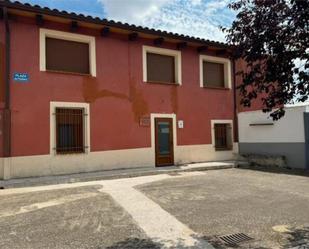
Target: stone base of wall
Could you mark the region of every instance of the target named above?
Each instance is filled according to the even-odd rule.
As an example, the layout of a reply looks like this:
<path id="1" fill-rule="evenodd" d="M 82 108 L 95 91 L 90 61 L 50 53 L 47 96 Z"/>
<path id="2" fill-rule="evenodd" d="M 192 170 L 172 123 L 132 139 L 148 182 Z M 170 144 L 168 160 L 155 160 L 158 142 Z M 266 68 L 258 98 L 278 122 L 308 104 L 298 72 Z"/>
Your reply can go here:
<path id="1" fill-rule="evenodd" d="M 249 161 L 255 162 L 260 165 L 267 166 L 267 163 L 269 166 L 276 165 L 281 167 L 286 166 L 293 168 L 306 169 L 306 158 L 305 143 L 239 143 L 239 155 L 247 155 Z"/>
<path id="2" fill-rule="evenodd" d="M 283 156 L 273 156 L 267 155 L 249 154 L 243 154 L 245 155 L 241 155 L 240 158 L 242 160 L 249 161 L 247 162 L 251 165 L 268 166 L 287 167 L 286 158 Z"/>
<path id="3" fill-rule="evenodd" d="M 0 179 L 4 179 L 28 177 L 41 176 L 70 174 L 77 173 L 98 171 L 116 169 L 122 169 L 148 167 L 155 167 L 155 153 L 154 148 L 150 147 L 146 148 L 142 148 L 118 150 L 91 152 L 83 154 L 61 155 L 53 155 L 55 154 L 16 157 L 6 158 L 0 158 Z M 238 152 L 238 144 L 234 143 L 233 150 L 225 151 L 215 151 L 214 146 L 210 144 L 198 145 L 179 145 L 175 146 L 174 155 L 175 165 L 199 162 L 212 161 L 233 160 Z"/>

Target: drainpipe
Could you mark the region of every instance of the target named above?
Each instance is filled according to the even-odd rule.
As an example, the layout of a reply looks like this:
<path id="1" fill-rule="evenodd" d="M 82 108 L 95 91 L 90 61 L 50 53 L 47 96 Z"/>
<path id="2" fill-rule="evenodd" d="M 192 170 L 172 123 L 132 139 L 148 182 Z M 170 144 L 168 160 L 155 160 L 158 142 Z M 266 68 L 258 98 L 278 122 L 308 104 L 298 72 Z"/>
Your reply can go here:
<path id="1" fill-rule="evenodd" d="M 235 59 L 233 59 L 233 90 L 234 104 L 233 108 L 234 114 L 234 142 L 238 142 L 238 126 L 237 105 L 237 93 L 236 76 L 236 66 Z"/>
<path id="2" fill-rule="evenodd" d="M 8 11 L 6 7 L 4 7 L 3 10 L 3 14 L 5 29 L 5 99 L 3 117 L 3 147 L 4 157 L 11 157 L 11 120 L 10 99 L 10 39 L 11 41 L 10 33 L 9 20 L 8 15 Z"/>

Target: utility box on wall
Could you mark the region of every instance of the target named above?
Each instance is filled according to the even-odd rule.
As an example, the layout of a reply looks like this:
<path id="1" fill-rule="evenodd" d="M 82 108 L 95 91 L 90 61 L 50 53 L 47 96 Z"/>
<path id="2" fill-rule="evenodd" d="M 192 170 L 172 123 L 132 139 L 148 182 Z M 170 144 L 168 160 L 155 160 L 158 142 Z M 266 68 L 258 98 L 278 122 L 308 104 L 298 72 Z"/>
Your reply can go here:
<path id="1" fill-rule="evenodd" d="M 184 127 L 184 121 L 182 120 L 178 120 L 178 127 L 179 129 L 183 129 Z"/>

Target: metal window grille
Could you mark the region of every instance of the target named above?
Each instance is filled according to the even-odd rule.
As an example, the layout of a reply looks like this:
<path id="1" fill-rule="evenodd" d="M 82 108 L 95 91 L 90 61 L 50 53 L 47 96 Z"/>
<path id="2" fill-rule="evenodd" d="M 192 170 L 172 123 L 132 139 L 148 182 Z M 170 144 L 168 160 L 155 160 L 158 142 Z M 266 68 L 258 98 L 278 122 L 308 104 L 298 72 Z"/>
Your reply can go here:
<path id="1" fill-rule="evenodd" d="M 56 128 L 56 151 L 58 154 L 79 153 L 85 153 L 85 134 L 84 136 L 85 130 L 84 128 L 85 124 L 84 120 L 85 114 L 83 108 L 56 108 L 55 112 Z"/>
<path id="2" fill-rule="evenodd" d="M 215 137 L 215 146 L 216 150 L 226 150 L 231 149 L 232 145 L 231 144 L 231 128 L 230 124 L 216 124 L 214 125 Z"/>

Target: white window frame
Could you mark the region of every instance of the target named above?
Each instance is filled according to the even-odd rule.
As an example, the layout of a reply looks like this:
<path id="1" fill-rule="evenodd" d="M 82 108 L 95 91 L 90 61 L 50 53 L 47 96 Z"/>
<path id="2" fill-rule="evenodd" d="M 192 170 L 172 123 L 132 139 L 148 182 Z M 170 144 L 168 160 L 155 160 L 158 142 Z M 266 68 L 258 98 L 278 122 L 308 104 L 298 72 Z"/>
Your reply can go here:
<path id="1" fill-rule="evenodd" d="M 224 88 L 232 89 L 231 76 L 231 62 L 229 59 L 225 58 L 212 56 L 204 55 L 200 55 L 200 87 L 205 88 L 207 88 L 207 86 L 204 86 L 203 81 L 204 83 L 203 67 L 203 63 L 204 61 L 208 62 L 219 63 L 224 65 Z"/>
<path id="2" fill-rule="evenodd" d="M 231 142 L 233 146 L 234 140 L 233 124 L 233 120 L 211 120 L 211 135 L 212 141 L 212 145 L 215 149 L 215 124 L 229 124 L 231 127 Z"/>
<path id="3" fill-rule="evenodd" d="M 79 34 L 75 34 L 67 32 L 53 30 L 40 28 L 40 71 L 46 71 L 46 37 L 64 40 L 71 41 L 80 42 L 89 44 L 89 71 L 91 76 L 96 77 L 96 54 L 95 37 L 91 36 L 83 35 Z"/>
<path id="4" fill-rule="evenodd" d="M 84 137 L 84 143 L 85 149 L 84 153 L 80 153 L 82 154 L 86 154 L 90 153 L 91 150 L 90 145 L 90 110 L 89 105 L 88 103 L 72 102 L 50 102 L 50 155 L 59 156 L 66 155 L 68 154 L 58 154 L 56 151 L 56 115 L 55 117 L 56 108 L 80 108 L 84 109 L 84 129 L 83 133 Z"/>
<path id="5" fill-rule="evenodd" d="M 163 55 L 173 56 L 175 59 L 175 84 L 181 85 L 182 84 L 181 59 L 181 51 L 163 48 L 160 48 L 148 46 L 143 46 L 143 80 L 144 82 L 148 82 L 147 77 L 147 52 L 152 53 Z"/>

